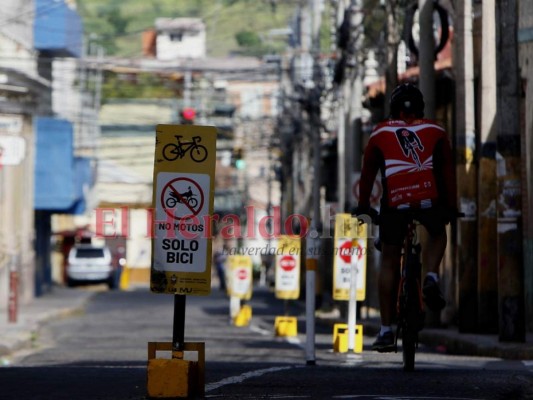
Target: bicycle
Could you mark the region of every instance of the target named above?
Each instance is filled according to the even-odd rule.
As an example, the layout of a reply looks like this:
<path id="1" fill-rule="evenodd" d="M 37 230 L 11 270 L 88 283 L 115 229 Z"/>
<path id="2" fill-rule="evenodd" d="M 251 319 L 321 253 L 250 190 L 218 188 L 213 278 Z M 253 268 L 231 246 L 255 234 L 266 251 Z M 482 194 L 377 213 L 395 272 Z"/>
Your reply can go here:
<path id="1" fill-rule="evenodd" d="M 208 153 L 206 147 L 200 144 L 201 138 L 200 136 L 193 136 L 192 141 L 186 142 L 181 142 L 182 135 L 174 135 L 178 143 L 170 143 L 164 146 L 163 151 L 163 157 L 169 161 L 173 161 L 179 158 L 183 158 L 189 151 L 192 160 L 199 163 L 204 161 L 207 157 Z"/>
<path id="2" fill-rule="evenodd" d="M 416 228 L 419 223 L 415 220 L 414 216 L 410 214 L 407 230 L 403 245 L 400 269 L 400 280 L 398 289 L 397 306 L 397 329 L 395 337 L 396 353 L 397 351 L 397 343 L 400 336 L 402 340 L 402 351 L 403 367 L 404 371 L 413 371 L 415 364 L 415 353 L 418 346 L 418 334 L 424 327 L 425 314 L 421 286 L 421 263 L 420 259 L 421 251 L 421 246 L 417 235 Z"/>
<path id="3" fill-rule="evenodd" d="M 395 352 L 398 352 L 398 341 L 401 337 L 402 343 L 402 358 L 404 371 L 413 371 L 415 366 L 415 355 L 419 342 L 419 332 L 423 329 L 425 317 L 425 310 L 422 293 L 421 282 L 421 252 L 422 248 L 417 235 L 417 227 L 420 223 L 416 219 L 415 212 L 407 211 L 408 219 L 406 234 L 403 243 L 402 248 L 400 268 L 400 278 L 398 288 L 396 307 L 397 319 L 397 327 L 395 335 Z M 379 217 L 377 213 L 371 216 L 372 221 L 379 226 Z M 376 249 L 381 250 L 379 238 L 375 244 Z M 461 213 L 457 213 L 455 217 L 458 218 L 465 215 Z"/>

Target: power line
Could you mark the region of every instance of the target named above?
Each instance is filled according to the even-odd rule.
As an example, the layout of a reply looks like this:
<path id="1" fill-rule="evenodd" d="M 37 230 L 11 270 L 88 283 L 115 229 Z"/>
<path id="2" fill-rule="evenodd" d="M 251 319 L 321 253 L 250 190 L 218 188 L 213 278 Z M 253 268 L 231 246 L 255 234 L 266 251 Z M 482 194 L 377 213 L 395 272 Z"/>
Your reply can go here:
<path id="1" fill-rule="evenodd" d="M 28 22 L 27 20 L 19 20 L 27 15 L 27 17 L 34 17 L 43 16 L 48 14 L 57 8 L 64 6 L 66 7 L 66 5 L 63 1 L 55 0 L 52 4 L 48 4 L 39 8 L 32 8 L 32 9 L 15 16 L 9 18 L 3 21 L 0 21 L 0 28 L 7 26 L 13 23 L 19 23 L 23 25 L 28 25 L 33 24 L 33 21 Z"/>

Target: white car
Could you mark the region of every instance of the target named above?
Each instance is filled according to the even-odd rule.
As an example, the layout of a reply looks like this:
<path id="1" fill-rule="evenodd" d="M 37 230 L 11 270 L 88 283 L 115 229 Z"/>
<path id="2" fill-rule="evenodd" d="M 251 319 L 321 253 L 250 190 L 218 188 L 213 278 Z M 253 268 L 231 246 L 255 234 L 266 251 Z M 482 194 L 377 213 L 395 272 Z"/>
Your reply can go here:
<path id="1" fill-rule="evenodd" d="M 116 276 L 117 272 L 112 263 L 112 257 L 109 247 L 98 247 L 91 245 L 77 245 L 70 250 L 68 258 L 68 263 L 66 271 L 67 281 L 67 285 L 70 287 L 83 283 L 89 284 L 96 283 L 107 283 L 110 289 L 116 288 Z"/>

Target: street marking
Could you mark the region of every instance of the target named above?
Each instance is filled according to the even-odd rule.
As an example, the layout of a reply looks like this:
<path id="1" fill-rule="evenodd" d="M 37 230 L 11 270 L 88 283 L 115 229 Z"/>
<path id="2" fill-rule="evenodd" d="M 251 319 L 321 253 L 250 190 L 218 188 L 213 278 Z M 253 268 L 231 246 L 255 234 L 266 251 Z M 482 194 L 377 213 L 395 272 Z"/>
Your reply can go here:
<path id="1" fill-rule="evenodd" d="M 295 368 L 295 366 L 286 366 L 282 367 L 274 367 L 252 371 L 247 372 L 240 375 L 231 377 L 225 378 L 220 381 L 206 385 L 205 391 L 206 393 L 224 386 L 243 382 L 245 380 L 252 378 L 259 377 L 266 374 L 290 369 Z"/>
<path id="2" fill-rule="evenodd" d="M 252 324 L 249 328 L 252 332 L 258 333 L 264 336 L 272 336 L 272 331 L 264 329 L 258 326 Z M 305 346 L 298 337 L 284 337 L 283 339 L 288 342 L 288 343 L 296 346 L 302 349 L 305 349 Z"/>
<path id="3" fill-rule="evenodd" d="M 298 337 L 287 337 L 285 338 L 287 342 L 298 347 L 302 349 L 305 349 L 305 345 L 302 343 Z"/>
<path id="4" fill-rule="evenodd" d="M 250 326 L 250 330 L 256 333 L 258 333 L 264 336 L 272 335 L 272 333 L 270 330 L 264 329 L 256 325 L 252 324 Z"/>
<path id="5" fill-rule="evenodd" d="M 362 355 L 354 354 L 347 354 L 344 363 L 344 365 L 354 365 L 359 364 L 363 362 L 363 358 Z"/>
<path id="6" fill-rule="evenodd" d="M 453 397 L 438 397 L 422 396 L 402 395 L 398 396 L 390 395 L 339 395 L 335 396 L 332 396 L 332 398 L 337 399 L 362 399 L 367 398 L 375 400 L 412 400 L 416 399 L 421 400 L 480 400 L 475 398 Z"/>

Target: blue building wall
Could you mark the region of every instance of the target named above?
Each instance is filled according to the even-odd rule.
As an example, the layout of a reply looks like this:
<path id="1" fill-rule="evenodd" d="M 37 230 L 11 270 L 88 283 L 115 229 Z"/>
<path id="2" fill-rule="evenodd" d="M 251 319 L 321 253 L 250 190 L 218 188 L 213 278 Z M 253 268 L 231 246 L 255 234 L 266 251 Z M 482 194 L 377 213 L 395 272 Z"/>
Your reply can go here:
<path id="1" fill-rule="evenodd" d="M 94 173 L 91 159 L 83 157 L 75 157 L 73 147 L 73 124 L 66 120 L 49 117 L 36 117 L 34 121 L 36 140 L 35 183 L 35 210 L 53 211 L 71 214 L 82 214 L 85 210 L 85 201 L 86 189 L 94 187 Z"/>
<path id="2" fill-rule="evenodd" d="M 61 0 L 35 0 L 34 39 L 34 45 L 35 49 L 46 53 L 52 56 L 63 57 L 80 57 L 82 54 L 83 30 L 83 24 L 80 15 Z"/>

